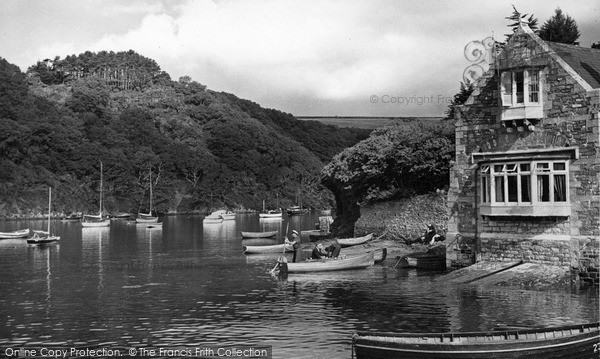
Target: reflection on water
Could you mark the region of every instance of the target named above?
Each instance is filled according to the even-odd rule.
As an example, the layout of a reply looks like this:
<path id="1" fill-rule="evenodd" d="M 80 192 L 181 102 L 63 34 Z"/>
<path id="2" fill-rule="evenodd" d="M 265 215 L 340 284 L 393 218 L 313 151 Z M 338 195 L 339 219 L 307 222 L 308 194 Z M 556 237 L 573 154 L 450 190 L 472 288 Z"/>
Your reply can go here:
<path id="1" fill-rule="evenodd" d="M 318 215 L 293 216 L 288 230 L 287 220 L 259 220 L 257 215 L 237 215 L 236 220 L 203 226 L 201 215 L 165 217 L 163 229 L 153 230 L 123 221 L 113 221 L 108 228 L 82 228 L 78 222 L 57 221 L 53 226 L 61 237 L 60 246 L 28 247 L 23 240 L 0 240 L 0 347 L 19 345 L 37 347 L 46 344 L 71 346 L 110 347 L 146 346 L 273 345 L 274 357 L 318 357 L 349 358 L 352 331 L 363 330 L 433 332 L 489 330 L 500 324 L 546 326 L 598 320 L 598 294 L 595 290 L 576 292 L 541 292 L 471 285 L 455 286 L 442 281 L 438 273 L 423 272 L 379 266 L 357 271 L 291 275 L 285 280 L 273 278 L 268 273 L 278 255 L 242 255 L 242 245 L 253 240 L 242 240 L 240 231 L 279 231 L 274 239 L 260 240 L 262 244 L 282 243 L 286 231 L 312 229 Z M 32 222 L 23 221 L 12 226 L 34 228 Z"/>

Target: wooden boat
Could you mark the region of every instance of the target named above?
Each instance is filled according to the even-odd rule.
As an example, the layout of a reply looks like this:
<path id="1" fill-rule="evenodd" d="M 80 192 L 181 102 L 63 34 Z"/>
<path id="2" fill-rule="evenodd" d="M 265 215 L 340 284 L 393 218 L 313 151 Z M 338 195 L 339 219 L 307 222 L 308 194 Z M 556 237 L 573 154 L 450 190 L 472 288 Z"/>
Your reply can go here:
<path id="1" fill-rule="evenodd" d="M 599 347 L 600 323 L 596 322 L 587 324 L 535 329 L 517 329 L 502 331 L 460 333 L 358 333 L 353 336 L 352 343 L 353 353 L 357 359 L 396 358 L 493 358 L 499 359 L 518 358 L 537 358 L 550 359 L 563 358 L 567 359 L 578 358 L 598 358 Z"/>
<path id="2" fill-rule="evenodd" d="M 243 252 L 244 254 L 265 253 L 283 253 L 285 247 L 285 252 L 293 251 L 293 246 L 288 244 L 278 244 L 274 245 L 270 245 L 252 246 L 246 245 L 248 246 L 243 246 L 244 251 Z"/>
<path id="3" fill-rule="evenodd" d="M 336 239 L 339 244 L 343 247 L 347 247 L 356 245 L 363 244 L 372 239 L 373 238 L 373 234 L 372 233 L 361 237 L 350 238 Z"/>
<path id="4" fill-rule="evenodd" d="M 242 238 L 268 238 L 273 237 L 279 232 L 275 231 L 255 232 L 250 232 L 242 231 L 241 234 Z"/>
<path id="5" fill-rule="evenodd" d="M 63 221 L 78 220 L 82 220 L 83 216 L 81 213 L 71 213 L 71 214 L 62 218 Z"/>
<path id="6" fill-rule="evenodd" d="M 242 246 L 255 246 L 268 245 L 272 245 L 277 244 L 277 240 L 274 238 L 243 238 L 242 241 Z"/>
<path id="7" fill-rule="evenodd" d="M 379 249 L 375 249 L 374 252 L 374 257 L 375 263 L 380 263 L 382 262 L 386 259 L 387 255 L 387 248 L 383 248 Z"/>
<path id="8" fill-rule="evenodd" d="M 445 256 L 424 252 L 419 252 L 406 255 L 398 258 L 398 262 L 397 266 L 401 268 L 413 268 L 429 270 L 446 270 L 446 260 Z"/>
<path id="9" fill-rule="evenodd" d="M 99 215 L 84 215 L 81 223 L 83 227 L 108 227 L 110 224 L 110 219 L 104 216 L 103 213 L 103 169 L 102 162 L 100 162 L 100 178 L 99 211 Z"/>
<path id="10" fill-rule="evenodd" d="M 0 239 L 7 239 L 24 238 L 28 237 L 30 235 L 30 231 L 27 227 L 27 229 L 23 229 L 9 232 L 0 232 Z"/>
<path id="11" fill-rule="evenodd" d="M 281 219 L 283 214 L 282 211 L 278 210 L 270 210 L 268 211 L 259 213 L 259 218 L 262 219 Z"/>
<path id="12" fill-rule="evenodd" d="M 300 207 L 301 206 L 294 206 L 287 208 L 286 211 L 289 216 L 298 215 L 302 215 L 308 212 L 308 210 Z"/>
<path id="13" fill-rule="evenodd" d="M 317 260 L 308 260 L 303 262 L 293 263 L 288 263 L 288 273 L 300 273 L 315 272 L 330 271 L 345 270 L 365 268 L 373 265 L 375 261 L 374 256 L 374 252 L 371 251 L 360 255 L 342 258 L 329 258 Z"/>
<path id="14" fill-rule="evenodd" d="M 154 216 L 152 215 L 153 205 L 153 198 L 152 177 L 151 178 L 152 173 L 151 169 L 150 167 L 149 176 L 149 187 L 150 193 L 149 200 L 149 213 L 138 213 L 138 217 L 136 219 L 136 223 L 143 224 L 153 223 L 157 223 L 158 221 L 158 216 Z"/>
<path id="15" fill-rule="evenodd" d="M 206 216 L 203 220 L 203 224 L 216 224 L 221 223 L 223 222 L 223 218 L 217 215 L 218 216 L 215 216 L 211 214 L 212 215 Z"/>
<path id="16" fill-rule="evenodd" d="M 38 230 L 34 230 L 33 236 L 27 239 L 27 243 L 33 245 L 42 245 L 47 244 L 54 243 L 60 240 L 60 237 L 58 236 L 51 235 L 50 227 L 51 217 L 51 186 L 49 189 L 48 222 L 48 226 L 47 231 Z"/>
<path id="17" fill-rule="evenodd" d="M 126 219 L 132 217 L 132 214 L 130 213 L 120 212 L 110 215 L 111 220 L 112 219 Z"/>

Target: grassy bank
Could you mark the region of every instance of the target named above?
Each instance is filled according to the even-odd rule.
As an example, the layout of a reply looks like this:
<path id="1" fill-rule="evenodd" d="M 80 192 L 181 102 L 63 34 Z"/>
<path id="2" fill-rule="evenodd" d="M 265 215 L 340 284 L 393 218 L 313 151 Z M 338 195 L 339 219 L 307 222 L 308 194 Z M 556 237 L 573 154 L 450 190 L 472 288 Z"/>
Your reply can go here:
<path id="1" fill-rule="evenodd" d="M 355 226 L 355 235 L 362 235 L 368 233 L 376 233 L 377 236 L 383 235 L 385 239 L 402 241 L 406 242 L 419 237 L 424 233 L 426 225 L 430 223 L 434 224 L 439 232 L 447 226 L 448 217 L 446 207 L 446 192 L 441 192 L 417 196 L 401 200 L 366 205 L 361 207 L 361 216 Z"/>

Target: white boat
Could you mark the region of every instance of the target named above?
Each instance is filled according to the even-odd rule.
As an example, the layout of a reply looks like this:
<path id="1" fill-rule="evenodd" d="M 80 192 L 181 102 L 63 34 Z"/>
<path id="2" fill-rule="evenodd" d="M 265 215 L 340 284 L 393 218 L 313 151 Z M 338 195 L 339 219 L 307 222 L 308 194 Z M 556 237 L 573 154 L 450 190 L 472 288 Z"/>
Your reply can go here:
<path id="1" fill-rule="evenodd" d="M 263 208 L 262 212 L 259 213 L 259 218 L 264 218 L 262 219 L 269 218 L 282 218 L 282 213 L 281 209 L 277 210 L 266 210 L 266 204 L 264 200 L 263 201 Z"/>
<path id="2" fill-rule="evenodd" d="M 210 214 L 212 215 L 207 216 L 203 219 L 203 223 L 206 224 L 218 224 L 223 222 L 223 218 L 218 215 Z"/>
<path id="3" fill-rule="evenodd" d="M 158 217 L 152 215 L 153 203 L 152 179 L 152 176 L 151 178 L 152 172 L 150 168 L 149 177 L 149 186 L 150 190 L 149 207 L 149 213 L 138 213 L 138 217 L 136 219 L 136 223 L 141 224 L 157 223 L 158 221 Z"/>
<path id="4" fill-rule="evenodd" d="M 243 246 L 244 250 L 243 253 L 247 254 L 262 253 L 283 253 L 285 247 L 285 252 L 289 252 L 293 251 L 293 246 L 290 244 L 277 244 L 275 245 L 271 245 L 249 246 Z"/>
<path id="5" fill-rule="evenodd" d="M 27 229 L 23 229 L 10 232 L 0 232 L 0 239 L 8 239 L 21 238 L 25 238 L 29 236 L 30 235 L 30 231 L 27 227 Z"/>
<path id="6" fill-rule="evenodd" d="M 365 243 L 373 238 L 373 233 L 360 237 L 349 238 L 345 238 L 337 239 L 337 242 L 343 247 L 347 247 Z"/>
<path id="7" fill-rule="evenodd" d="M 374 252 L 372 251 L 361 255 L 342 258 L 329 258 L 317 260 L 308 260 L 303 262 L 293 263 L 287 263 L 289 273 L 297 273 L 316 272 L 331 271 L 355 269 L 365 268 L 371 266 L 375 263 Z"/>
<path id="8" fill-rule="evenodd" d="M 270 210 L 268 211 L 259 213 L 259 218 L 265 219 L 272 218 L 276 218 L 274 219 L 280 218 L 278 219 L 282 218 L 282 211 L 276 210 Z"/>
<path id="9" fill-rule="evenodd" d="M 83 227 L 108 227 L 110 224 L 110 218 L 103 216 L 103 166 L 101 161 L 100 164 L 100 186 L 99 211 L 99 215 L 84 215 L 81 223 Z"/>
<path id="10" fill-rule="evenodd" d="M 48 217 L 48 226 L 47 231 L 38 230 L 34 230 L 33 236 L 27 239 L 27 243 L 33 245 L 40 245 L 54 243 L 60 240 L 60 237 L 58 236 L 51 235 L 50 227 L 51 213 L 51 188 L 49 188 L 49 194 Z"/>
<path id="11" fill-rule="evenodd" d="M 255 232 L 252 232 L 242 231 L 241 234 L 242 238 L 268 238 L 273 237 L 279 232 L 275 231 Z"/>
<path id="12" fill-rule="evenodd" d="M 214 212 L 209 216 L 218 216 L 224 220 L 222 221 L 233 220 L 234 220 L 236 215 L 234 212 L 227 210 L 219 210 Z"/>

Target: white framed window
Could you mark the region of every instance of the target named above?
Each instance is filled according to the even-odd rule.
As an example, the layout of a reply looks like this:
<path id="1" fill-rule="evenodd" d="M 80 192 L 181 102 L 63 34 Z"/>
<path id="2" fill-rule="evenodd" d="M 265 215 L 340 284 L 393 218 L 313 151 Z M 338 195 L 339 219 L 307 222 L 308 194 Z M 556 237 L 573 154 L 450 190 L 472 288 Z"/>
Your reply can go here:
<path id="1" fill-rule="evenodd" d="M 510 215 L 557 216 L 570 215 L 569 191 L 568 182 L 568 160 L 528 160 L 481 164 L 479 171 L 479 192 L 481 213 L 485 215 Z"/>
<path id="2" fill-rule="evenodd" d="M 505 71 L 501 73 L 500 78 L 502 107 L 502 120 L 534 119 L 543 117 L 543 105 L 541 89 L 541 78 L 539 69 L 518 69 L 520 70 Z"/>

